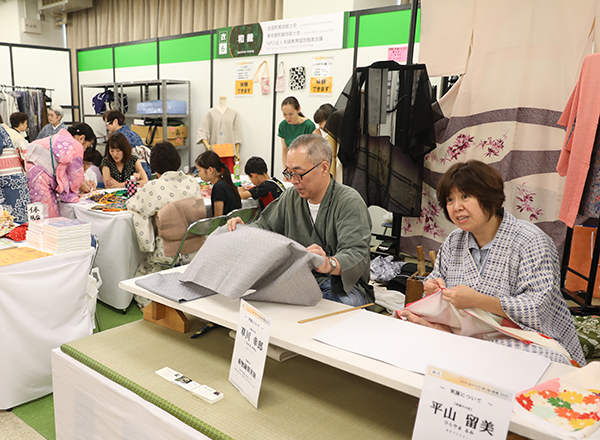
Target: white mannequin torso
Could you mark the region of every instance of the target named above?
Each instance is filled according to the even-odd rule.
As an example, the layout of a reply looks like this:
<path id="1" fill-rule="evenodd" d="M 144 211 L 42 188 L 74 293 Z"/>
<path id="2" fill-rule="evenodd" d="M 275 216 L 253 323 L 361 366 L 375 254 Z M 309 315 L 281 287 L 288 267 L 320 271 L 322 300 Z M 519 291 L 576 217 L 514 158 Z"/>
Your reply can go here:
<path id="1" fill-rule="evenodd" d="M 220 97 L 219 102 L 217 106 L 217 108 L 221 114 L 224 114 L 227 109 L 227 101 L 226 97 Z"/>

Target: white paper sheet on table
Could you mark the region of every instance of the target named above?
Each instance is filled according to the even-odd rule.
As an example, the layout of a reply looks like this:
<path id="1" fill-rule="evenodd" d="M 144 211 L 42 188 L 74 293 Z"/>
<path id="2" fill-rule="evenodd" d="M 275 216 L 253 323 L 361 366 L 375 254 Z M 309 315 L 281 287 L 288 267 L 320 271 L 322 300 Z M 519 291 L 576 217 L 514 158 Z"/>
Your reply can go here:
<path id="1" fill-rule="evenodd" d="M 550 364 L 550 360 L 539 355 L 521 351 L 482 340 L 448 333 L 363 310 L 348 319 L 314 336 L 315 340 L 355 353 L 385 362 L 401 368 L 423 374 L 428 364 L 435 365 L 443 370 L 459 372 L 463 376 L 516 392 L 535 386 Z"/>

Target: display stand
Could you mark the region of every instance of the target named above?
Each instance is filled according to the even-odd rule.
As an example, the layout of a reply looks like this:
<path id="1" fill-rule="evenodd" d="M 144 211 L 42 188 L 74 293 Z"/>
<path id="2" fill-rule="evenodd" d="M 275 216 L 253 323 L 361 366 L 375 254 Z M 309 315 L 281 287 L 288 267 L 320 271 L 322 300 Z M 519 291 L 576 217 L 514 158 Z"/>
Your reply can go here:
<path id="1" fill-rule="evenodd" d="M 569 265 L 573 235 L 573 228 L 568 228 L 565 243 L 565 248 L 562 261 L 561 270 L 561 290 L 564 297 L 577 303 L 579 306 L 570 308 L 571 314 L 582 315 L 596 315 L 600 314 L 600 306 L 592 306 L 592 302 L 599 260 L 600 260 L 600 234 L 597 233 L 594 242 L 592 259 L 591 262 L 590 273 L 586 276 L 570 268 Z M 588 282 L 586 291 L 579 291 L 573 292 L 565 287 L 567 272 L 570 272 Z"/>
<path id="2" fill-rule="evenodd" d="M 189 123 L 191 104 L 191 82 L 187 80 L 174 80 L 163 79 L 159 80 L 118 82 L 93 84 L 85 84 L 80 86 L 80 93 L 81 101 L 85 100 L 84 89 L 103 89 L 104 91 L 113 90 L 117 102 L 116 107 L 123 112 L 126 118 L 150 119 L 160 118 L 162 125 L 163 140 L 168 142 L 168 118 L 175 118 L 187 120 L 188 127 Z M 162 99 L 162 113 L 149 115 L 149 114 L 126 113 L 122 110 L 124 106 L 123 98 L 124 94 L 124 89 L 133 87 L 139 88 L 139 102 L 149 101 L 150 87 L 157 87 L 157 99 Z M 172 86 L 187 86 L 187 112 L 184 114 L 168 114 L 167 109 L 168 89 Z M 184 145 L 176 148 L 188 151 L 188 165 L 192 168 L 191 150 L 189 136 L 185 138 Z M 102 117 L 102 114 L 86 114 L 82 111 L 80 116 L 83 123 L 86 118 L 98 117 Z"/>
<path id="3" fill-rule="evenodd" d="M 393 212 L 392 228 L 392 232 L 391 236 L 383 234 L 373 234 L 376 239 L 390 242 L 391 244 L 388 251 L 377 250 L 370 253 L 374 255 L 393 255 L 395 260 L 404 260 L 400 255 L 401 227 L 402 225 L 402 215 Z M 413 65 L 413 58 L 416 32 L 417 16 L 420 2 L 413 0 L 411 6 L 411 13 L 407 54 L 406 65 Z M 411 91 L 409 89 L 412 84 L 412 72 L 407 72 L 411 79 L 403 84 L 404 88 L 400 93 L 404 95 L 410 95 Z M 404 100 L 406 114 L 409 114 L 409 110 L 411 104 L 410 100 Z M 404 130 L 404 135 L 408 137 L 408 130 Z M 401 123 L 398 119 L 397 124 Z"/>

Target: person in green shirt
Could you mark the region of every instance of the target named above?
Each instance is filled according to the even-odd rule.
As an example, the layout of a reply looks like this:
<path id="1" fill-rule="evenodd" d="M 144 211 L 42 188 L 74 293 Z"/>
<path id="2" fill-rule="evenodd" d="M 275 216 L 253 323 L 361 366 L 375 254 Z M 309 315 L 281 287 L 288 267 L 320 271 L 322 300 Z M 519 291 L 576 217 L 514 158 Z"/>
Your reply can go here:
<path id="1" fill-rule="evenodd" d="M 298 136 L 289 147 L 284 175 L 294 185 L 295 190 L 289 189 L 266 207 L 258 220 L 250 225 L 279 233 L 305 246 L 308 251 L 325 257 L 324 263 L 312 272 L 320 286 L 324 298 L 354 306 L 362 305 L 374 301 L 373 291 L 369 283 L 371 220 L 365 202 L 357 191 L 336 181 L 330 173 L 332 154 L 331 146 L 322 136 L 311 134 Z M 228 230 L 234 230 L 237 224 L 244 224 L 240 217 L 228 220 Z"/>
<path id="2" fill-rule="evenodd" d="M 282 143 L 282 160 L 283 166 L 285 169 L 288 148 L 297 137 L 301 135 L 313 133 L 316 128 L 314 123 L 302 114 L 299 102 L 295 97 L 291 96 L 283 100 L 281 108 L 285 119 L 279 124 L 278 135 L 281 139 Z"/>

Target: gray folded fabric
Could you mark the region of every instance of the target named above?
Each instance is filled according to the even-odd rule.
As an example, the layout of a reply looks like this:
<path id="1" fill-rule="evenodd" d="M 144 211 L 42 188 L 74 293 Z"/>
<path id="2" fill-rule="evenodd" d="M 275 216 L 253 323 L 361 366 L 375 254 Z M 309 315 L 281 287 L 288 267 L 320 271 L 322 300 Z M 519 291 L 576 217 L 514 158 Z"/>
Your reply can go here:
<path id="1" fill-rule="evenodd" d="M 215 292 L 193 283 L 181 283 L 179 280 L 181 273 L 163 273 L 159 272 L 136 280 L 135 284 L 153 293 L 179 303 L 185 301 L 189 301 L 205 297 L 216 294 Z"/>
<path id="2" fill-rule="evenodd" d="M 325 263 L 323 257 L 310 253 L 300 244 L 280 234 L 245 225 L 237 225 L 236 230 L 231 232 L 227 230 L 227 226 L 220 227 L 208 237 L 205 243 L 180 277 L 180 282 L 185 285 L 196 285 L 234 299 L 241 298 L 250 288 L 257 291 L 244 296 L 245 300 L 267 301 L 288 304 L 314 306 L 323 296 L 311 270 Z"/>

